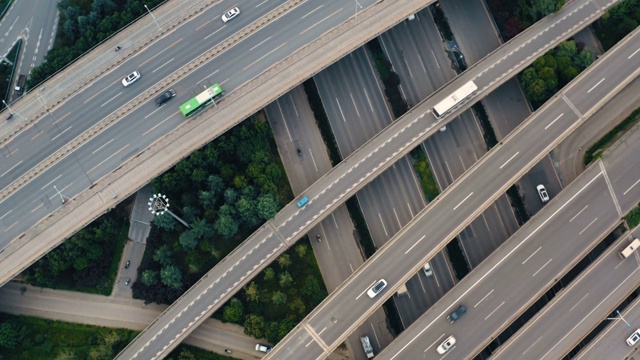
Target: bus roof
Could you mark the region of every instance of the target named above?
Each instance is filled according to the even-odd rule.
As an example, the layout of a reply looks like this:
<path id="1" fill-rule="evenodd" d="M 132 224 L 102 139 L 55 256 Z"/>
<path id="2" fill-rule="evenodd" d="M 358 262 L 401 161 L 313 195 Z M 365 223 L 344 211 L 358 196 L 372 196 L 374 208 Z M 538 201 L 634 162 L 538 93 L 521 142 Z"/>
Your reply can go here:
<path id="1" fill-rule="evenodd" d="M 193 112 L 199 109 L 203 105 L 211 101 L 211 99 L 220 96 L 223 92 L 223 88 L 217 83 L 208 88 L 204 91 L 180 106 L 180 110 L 185 117 L 190 115 Z"/>

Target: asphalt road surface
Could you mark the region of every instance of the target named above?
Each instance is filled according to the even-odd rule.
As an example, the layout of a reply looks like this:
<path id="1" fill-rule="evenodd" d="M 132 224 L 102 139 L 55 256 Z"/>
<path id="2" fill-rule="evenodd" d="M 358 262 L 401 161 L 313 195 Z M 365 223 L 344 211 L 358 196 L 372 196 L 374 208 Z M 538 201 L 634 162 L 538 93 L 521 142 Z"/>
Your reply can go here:
<path id="1" fill-rule="evenodd" d="M 381 354 L 377 359 L 396 359 L 413 358 L 439 359 L 443 357 L 437 354 L 435 349 L 446 337 L 453 335 L 457 341 L 455 345 L 444 357 L 460 359 L 473 357 L 505 327 L 552 285 L 617 224 L 619 219 L 612 194 L 608 190 L 606 175 L 596 166 L 589 169 L 542 212 L 535 217 L 473 272 L 464 279 L 437 304 Z M 453 324 L 446 317 L 460 305 L 465 305 L 468 309 L 466 314 Z M 635 263 L 632 269 L 625 268 L 626 275 L 620 274 L 620 279 L 633 272 L 636 267 Z M 532 355 L 538 359 L 539 352 Z"/>
<path id="2" fill-rule="evenodd" d="M 547 304 L 540 314 L 528 322 L 525 328 L 516 334 L 493 355 L 491 359 L 520 359 L 529 358 L 542 360 L 547 359 L 561 359 L 611 312 L 611 308 L 616 306 L 640 285 L 639 266 L 639 258 L 634 257 L 621 261 L 618 250 L 629 243 L 629 237 L 625 237 L 610 247 L 608 252 L 600 256 L 598 260 L 557 297 L 551 303 Z"/>
<path id="3" fill-rule="evenodd" d="M 436 131 L 436 123 L 429 112 L 439 98 L 428 100 L 391 125 L 338 166 L 305 192 L 311 201 L 301 210 L 292 204 L 284 208 L 274 220 L 260 229 L 209 273 L 133 342 L 120 356 L 124 358 L 143 356 L 144 352 L 157 353 L 164 344 L 174 345 L 191 330 L 188 324 L 196 325 L 228 299 L 235 290 L 250 280 L 251 274 L 265 267 L 267 260 L 272 260 L 357 190 L 415 146 L 432 132 Z M 449 84 L 453 90 L 473 77 L 480 90 L 478 97 L 486 90 L 494 87 L 534 59 L 532 53 L 536 54 L 585 26 L 603 10 L 592 2 L 582 3 L 574 2 L 566 5 L 559 14 L 541 21 L 527 30 L 507 46 L 502 47 L 482 62 Z M 567 115 L 552 128 L 556 136 L 570 129 L 563 129 L 574 116 Z M 536 144 L 532 144 L 531 155 L 549 150 L 539 145 L 549 138 L 542 138 Z M 600 99 L 612 89 L 611 83 L 598 87 Z M 317 358 L 322 352 L 319 347 L 306 351 L 310 357 Z M 509 170 L 519 169 L 522 157 L 510 163 Z M 559 106 L 557 115 L 570 110 L 566 105 Z M 220 296 L 201 297 L 209 291 L 213 291 Z M 459 203 L 461 199 L 452 194 L 451 203 Z M 416 254 L 424 262 L 427 257 Z M 474 199 L 482 204 L 487 200 Z M 402 275 L 410 273 L 407 268 Z M 426 116 L 430 118 L 418 122 Z M 495 194 L 491 190 L 485 194 Z M 277 228 L 278 236 L 273 233 Z M 505 72 L 504 68 L 512 69 Z"/>
<path id="4" fill-rule="evenodd" d="M 600 106 L 604 99 L 630 81 L 640 72 L 638 64 L 640 57 L 633 58 L 634 52 L 640 45 L 640 35 L 635 33 L 609 54 L 605 56 L 556 98 L 535 114 L 480 162 L 459 181 L 442 194 L 440 199 L 426 209 L 399 235 L 373 257 L 337 291 L 333 294 L 268 355 L 269 358 L 285 358 L 294 354 L 307 353 L 306 358 L 317 358 L 323 351 L 324 346 L 330 349 L 338 345 L 351 328 L 360 323 L 368 311 L 381 303 L 412 273 L 464 227 L 481 211 L 525 171 L 576 127 L 582 114 L 589 114 Z M 362 298 L 367 289 L 383 276 L 390 284 L 385 291 L 375 299 Z M 323 199 L 313 197 L 312 202 Z M 302 211 L 308 211 L 312 207 L 308 206 Z"/>
<path id="5" fill-rule="evenodd" d="M 295 195 L 301 192 L 331 169 L 331 165 L 325 144 L 318 128 L 307 98 L 302 86 L 298 86 L 265 108 L 286 173 Z M 326 286 L 329 293 L 334 290 L 358 268 L 365 262 L 356 238 L 353 224 L 345 205 L 342 205 L 316 227 L 309 232 L 309 238 Z M 393 338 L 386 326 L 386 315 L 382 308 L 370 316 L 346 341 L 353 359 L 363 360 L 367 358 L 362 350 L 359 336 L 369 336 L 375 348 L 383 348 L 392 342 Z M 320 241 L 316 240 L 316 235 L 321 235 Z M 301 155 L 296 150 L 300 149 Z"/>
<path id="6" fill-rule="evenodd" d="M 591 341 L 589 345 L 582 349 L 574 359 L 579 360 L 623 359 L 631 359 L 639 354 L 639 348 L 637 343 L 634 347 L 629 347 L 625 341 L 635 330 L 640 329 L 640 298 L 638 298 L 623 311 L 621 313 L 623 320 L 620 319 L 612 320 L 608 326 L 598 337 Z M 628 327 L 624 321 L 630 323 Z M 636 237 L 640 235 L 636 231 Z"/>
<path id="7" fill-rule="evenodd" d="M 43 61 L 47 51 L 53 47 L 58 21 L 57 1 L 45 0 L 18 0 L 11 3 L 0 24 L 0 34 L 4 34 L 0 38 L 0 53 L 5 57 L 16 42 L 22 38 L 22 42 L 15 68 L 13 80 L 9 94 L 10 103 L 19 97 L 13 90 L 19 75 L 28 75 L 33 67 L 37 66 Z"/>

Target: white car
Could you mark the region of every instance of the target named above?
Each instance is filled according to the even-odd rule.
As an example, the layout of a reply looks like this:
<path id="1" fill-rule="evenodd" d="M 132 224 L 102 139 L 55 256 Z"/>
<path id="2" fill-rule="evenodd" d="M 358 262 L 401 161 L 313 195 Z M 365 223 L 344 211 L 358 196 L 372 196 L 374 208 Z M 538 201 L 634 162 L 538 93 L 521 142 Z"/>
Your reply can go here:
<path id="1" fill-rule="evenodd" d="M 626 341 L 629 346 L 634 346 L 640 339 L 640 329 L 637 329 L 633 334 L 628 337 Z"/>
<path id="2" fill-rule="evenodd" d="M 427 262 L 423 267 L 424 272 L 427 277 L 431 276 L 433 275 L 433 271 L 429 262 Z"/>
<path id="3" fill-rule="evenodd" d="M 548 193 L 544 185 L 541 184 L 536 186 L 536 188 L 542 202 L 544 203 L 548 202 L 550 198 L 549 197 Z"/>
<path id="4" fill-rule="evenodd" d="M 378 281 L 367 291 L 367 295 L 371 298 L 373 298 L 376 296 L 387 286 L 387 282 L 383 279 L 382 279 Z"/>
<path id="5" fill-rule="evenodd" d="M 141 75 L 138 71 L 134 71 L 122 80 L 122 84 L 126 87 L 130 85 L 136 81 L 141 77 Z"/>
<path id="6" fill-rule="evenodd" d="M 270 352 L 272 348 L 266 345 L 261 344 L 257 344 L 256 347 L 256 351 L 259 351 L 264 353 L 268 353 Z"/>
<path id="7" fill-rule="evenodd" d="M 233 8 L 224 13 L 222 17 L 222 21 L 225 23 L 239 15 L 240 11 L 238 7 L 234 7 L 236 8 Z"/>
<path id="8" fill-rule="evenodd" d="M 456 340 L 453 336 L 449 336 L 446 340 L 437 347 L 437 350 L 438 354 L 442 355 L 444 354 L 454 346 L 456 342 Z"/>

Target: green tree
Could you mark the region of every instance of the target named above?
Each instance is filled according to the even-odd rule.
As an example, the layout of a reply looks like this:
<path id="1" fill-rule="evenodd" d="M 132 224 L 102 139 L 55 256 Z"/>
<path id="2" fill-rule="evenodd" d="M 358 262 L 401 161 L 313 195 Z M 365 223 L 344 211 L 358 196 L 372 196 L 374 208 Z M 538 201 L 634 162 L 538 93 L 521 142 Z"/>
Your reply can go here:
<path id="1" fill-rule="evenodd" d="M 282 269 L 288 268 L 292 263 L 292 262 L 289 255 L 287 254 L 283 254 L 277 258 L 277 261 L 279 265 Z"/>
<path id="2" fill-rule="evenodd" d="M 212 231 L 209 225 L 205 219 L 197 219 L 196 221 L 192 222 L 191 227 L 191 231 L 193 232 L 197 239 L 203 239 L 211 236 Z"/>
<path id="3" fill-rule="evenodd" d="M 303 316 L 306 312 L 306 307 L 303 300 L 297 297 L 290 301 L 289 305 L 290 313 L 295 314 L 297 314 Z"/>
<path id="4" fill-rule="evenodd" d="M 158 271 L 150 269 L 147 269 L 142 272 L 140 279 L 143 285 L 150 287 L 158 283 L 159 279 Z"/>
<path id="5" fill-rule="evenodd" d="M 264 338 L 268 340 L 269 342 L 270 343 L 275 344 L 281 340 L 279 333 L 280 329 L 279 323 L 275 321 L 270 321 L 265 327 L 264 334 Z"/>
<path id="6" fill-rule="evenodd" d="M 168 245 L 164 244 L 157 249 L 153 256 L 153 260 L 159 263 L 163 266 L 167 266 L 171 264 L 172 263 L 172 259 L 173 253 L 169 247 Z"/>
<path id="7" fill-rule="evenodd" d="M 178 223 L 173 216 L 170 215 L 165 213 L 166 214 L 158 215 L 154 216 L 153 220 L 153 224 L 158 227 L 165 230 L 170 231 L 175 230 L 177 227 Z"/>
<path id="8" fill-rule="evenodd" d="M 194 231 L 192 230 L 187 230 L 180 235 L 179 240 L 181 245 L 186 251 L 190 251 L 195 249 L 197 247 L 198 243 L 198 237 Z"/>
<path id="9" fill-rule="evenodd" d="M 162 268 L 160 272 L 160 279 L 163 284 L 173 289 L 180 289 L 182 286 L 182 275 L 180 270 L 177 266 L 173 265 L 169 265 Z"/>
<path id="10" fill-rule="evenodd" d="M 197 357 L 192 353 L 186 349 L 183 349 L 178 356 L 178 360 L 197 360 Z"/>
<path id="11" fill-rule="evenodd" d="M 272 296 L 271 299 L 273 303 L 277 305 L 280 304 L 285 304 L 287 300 L 287 295 L 280 291 L 275 291 Z"/>
<path id="12" fill-rule="evenodd" d="M 306 255 L 308 250 L 308 246 L 305 244 L 300 244 L 295 247 L 295 251 L 298 255 L 300 258 L 304 258 Z"/>
<path id="13" fill-rule="evenodd" d="M 252 336 L 259 339 L 264 338 L 265 322 L 263 317 L 255 314 L 248 314 L 244 322 L 244 333 L 247 335 Z"/>
<path id="14" fill-rule="evenodd" d="M 582 69 L 586 69 L 588 67 L 594 62 L 596 58 L 594 53 L 588 49 L 584 49 L 586 50 L 581 51 L 578 56 L 576 60 L 576 64 Z"/>
<path id="15" fill-rule="evenodd" d="M 250 283 L 244 288 L 247 299 L 248 300 L 252 302 L 258 302 L 260 299 L 260 294 L 257 283 L 253 281 Z"/>
<path id="16" fill-rule="evenodd" d="M 257 209 L 257 203 L 252 199 L 248 197 L 243 195 L 238 200 L 236 203 L 236 209 L 241 220 L 250 227 L 254 227 L 258 224 L 260 220 L 258 216 Z"/>
<path id="17" fill-rule="evenodd" d="M 218 198 L 217 194 L 211 191 L 201 190 L 198 195 L 201 204 L 206 208 L 215 208 Z"/>
<path id="18" fill-rule="evenodd" d="M 269 281 L 274 278 L 275 274 L 275 272 L 273 269 L 273 268 L 268 267 L 264 269 L 264 279 L 265 281 Z"/>
<path id="19" fill-rule="evenodd" d="M 240 300 L 236 298 L 232 298 L 229 303 L 229 304 L 224 307 L 223 312 L 223 321 L 235 323 L 239 322 L 242 318 L 244 310 L 244 306 Z"/>
<path id="20" fill-rule="evenodd" d="M 11 349 L 15 347 L 18 343 L 18 332 L 11 323 L 5 321 L 0 324 L 0 347 Z"/>
<path id="21" fill-rule="evenodd" d="M 220 214 L 214 225 L 216 232 L 225 238 L 229 238 L 233 236 L 237 233 L 239 226 L 233 216 L 226 214 Z"/>
<path id="22" fill-rule="evenodd" d="M 293 320 L 289 318 L 285 318 L 280 322 L 279 327 L 279 340 L 283 338 L 290 332 L 294 329 L 296 325 L 294 321 Z"/>
<path id="23" fill-rule="evenodd" d="M 293 278 L 289 272 L 285 271 L 279 275 L 279 283 L 280 287 L 285 288 L 290 286 L 293 282 Z"/>
<path id="24" fill-rule="evenodd" d="M 228 188 L 224 191 L 224 195 L 225 203 L 231 206 L 235 206 L 238 196 L 237 191 L 232 188 Z"/>
<path id="25" fill-rule="evenodd" d="M 556 12 L 560 10 L 564 4 L 564 0 L 519 0 L 519 7 L 522 13 L 521 17 L 527 21 L 531 24 L 539 20 L 548 15 Z"/>
<path id="26" fill-rule="evenodd" d="M 278 204 L 276 199 L 270 194 L 264 194 L 259 197 L 257 201 L 258 201 L 257 210 L 259 215 L 262 219 L 267 220 L 272 219 L 278 211 Z"/>

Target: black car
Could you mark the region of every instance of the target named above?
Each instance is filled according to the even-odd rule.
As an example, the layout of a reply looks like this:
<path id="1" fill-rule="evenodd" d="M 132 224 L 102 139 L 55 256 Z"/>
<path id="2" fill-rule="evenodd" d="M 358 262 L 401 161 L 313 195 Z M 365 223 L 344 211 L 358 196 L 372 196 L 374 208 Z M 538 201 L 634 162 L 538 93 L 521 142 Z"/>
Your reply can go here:
<path id="1" fill-rule="evenodd" d="M 170 99 L 176 95 L 176 92 L 172 89 L 171 89 L 164 92 L 156 98 L 156 104 L 159 106 L 165 103 L 170 100 Z"/>
<path id="2" fill-rule="evenodd" d="M 460 317 L 466 313 L 467 309 L 464 305 L 460 305 L 458 309 L 453 312 L 447 317 L 450 321 L 452 323 L 459 319 Z"/>

